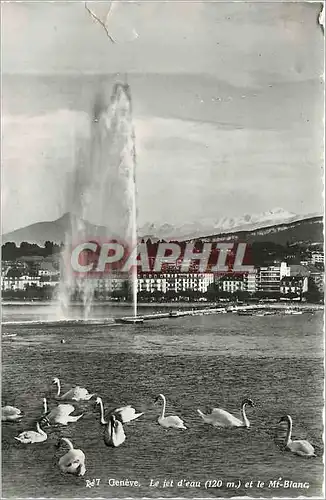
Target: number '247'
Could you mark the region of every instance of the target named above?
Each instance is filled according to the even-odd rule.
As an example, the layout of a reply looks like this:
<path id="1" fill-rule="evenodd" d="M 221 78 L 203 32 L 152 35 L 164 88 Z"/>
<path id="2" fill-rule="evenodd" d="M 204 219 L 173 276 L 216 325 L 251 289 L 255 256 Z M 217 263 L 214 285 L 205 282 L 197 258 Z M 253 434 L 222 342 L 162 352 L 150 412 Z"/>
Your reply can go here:
<path id="1" fill-rule="evenodd" d="M 94 478 L 91 480 L 86 479 L 86 486 L 87 488 L 91 488 L 95 486 L 99 486 L 100 482 L 100 479 L 96 478 Z"/>

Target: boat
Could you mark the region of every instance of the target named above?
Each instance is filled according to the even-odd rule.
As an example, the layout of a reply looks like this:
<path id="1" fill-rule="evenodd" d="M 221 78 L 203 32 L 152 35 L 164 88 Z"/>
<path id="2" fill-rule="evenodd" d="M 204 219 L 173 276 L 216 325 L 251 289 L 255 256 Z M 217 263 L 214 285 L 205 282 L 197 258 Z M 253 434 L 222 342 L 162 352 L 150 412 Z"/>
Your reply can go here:
<path id="1" fill-rule="evenodd" d="M 142 324 L 144 321 L 144 319 L 139 317 L 123 317 L 121 318 L 116 318 L 115 321 L 116 323 L 133 324 Z"/>
<path id="2" fill-rule="evenodd" d="M 304 313 L 302 311 L 292 310 L 286 310 L 285 309 L 284 314 L 289 315 L 300 315 Z"/>
<path id="3" fill-rule="evenodd" d="M 191 311 L 184 312 L 178 311 L 171 311 L 169 314 L 169 316 L 170 318 L 184 316 L 189 315 L 193 312 Z"/>

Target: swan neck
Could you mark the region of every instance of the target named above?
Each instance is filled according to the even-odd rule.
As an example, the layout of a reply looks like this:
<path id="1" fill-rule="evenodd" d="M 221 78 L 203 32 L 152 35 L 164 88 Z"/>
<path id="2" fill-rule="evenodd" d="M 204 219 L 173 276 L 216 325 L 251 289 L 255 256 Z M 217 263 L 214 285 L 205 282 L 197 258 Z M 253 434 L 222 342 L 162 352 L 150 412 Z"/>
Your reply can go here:
<path id="1" fill-rule="evenodd" d="M 44 416 L 48 411 L 47 401 L 45 397 L 43 400 L 43 410 Z"/>
<path id="2" fill-rule="evenodd" d="M 58 397 L 60 396 L 61 388 L 60 380 L 59 379 L 56 381 L 57 387 L 57 397 Z"/>
<path id="3" fill-rule="evenodd" d="M 111 435 L 112 443 L 114 438 L 117 433 L 117 421 L 113 421 L 113 423 L 111 420 Z"/>
<path id="4" fill-rule="evenodd" d="M 99 402 L 100 406 L 100 420 L 101 424 L 105 424 L 107 423 L 104 418 L 104 408 L 102 399 L 100 398 Z"/>
<path id="5" fill-rule="evenodd" d="M 250 425 L 249 421 L 247 417 L 245 409 L 246 405 L 246 403 L 244 403 L 241 408 L 241 410 L 242 420 L 245 426 L 245 427 L 249 427 Z"/>
<path id="6" fill-rule="evenodd" d="M 292 419 L 288 419 L 288 425 L 286 437 L 285 442 L 285 446 L 288 446 L 291 441 L 292 429 Z"/>
<path id="7" fill-rule="evenodd" d="M 165 414 L 166 404 L 166 399 L 164 395 L 161 395 L 161 397 L 163 401 L 163 405 L 161 417 L 163 419 Z"/>
<path id="8" fill-rule="evenodd" d="M 61 438 L 63 442 L 64 441 L 67 444 L 70 450 L 73 450 L 74 448 L 72 442 L 67 438 Z"/>
<path id="9" fill-rule="evenodd" d="M 44 436 L 46 436 L 46 434 L 41 428 L 39 422 L 36 423 L 36 428 L 38 433 Z"/>

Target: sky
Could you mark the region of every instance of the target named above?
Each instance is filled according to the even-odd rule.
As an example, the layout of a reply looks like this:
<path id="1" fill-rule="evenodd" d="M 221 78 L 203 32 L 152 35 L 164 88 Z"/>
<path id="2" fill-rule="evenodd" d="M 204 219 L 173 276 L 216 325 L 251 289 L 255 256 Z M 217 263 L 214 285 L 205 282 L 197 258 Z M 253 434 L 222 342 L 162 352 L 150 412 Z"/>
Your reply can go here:
<path id="1" fill-rule="evenodd" d="M 131 89 L 137 153 L 137 199 L 139 224 L 180 225 L 267 211 L 277 207 L 293 213 L 306 214 L 322 211 L 323 137 L 323 33 L 317 22 L 320 4 L 279 2 L 242 3 L 241 2 L 138 2 L 120 3 L 114 6 L 107 28 L 117 42 L 110 41 L 101 25 L 92 18 L 82 2 L 2 3 L 2 233 L 40 221 L 56 219 L 69 210 L 68 182 L 77 166 L 76 144 L 88 136 L 96 95 L 108 102 L 114 81 L 128 81 Z M 104 19 L 108 6 L 92 1 L 92 8 L 99 18 Z"/>

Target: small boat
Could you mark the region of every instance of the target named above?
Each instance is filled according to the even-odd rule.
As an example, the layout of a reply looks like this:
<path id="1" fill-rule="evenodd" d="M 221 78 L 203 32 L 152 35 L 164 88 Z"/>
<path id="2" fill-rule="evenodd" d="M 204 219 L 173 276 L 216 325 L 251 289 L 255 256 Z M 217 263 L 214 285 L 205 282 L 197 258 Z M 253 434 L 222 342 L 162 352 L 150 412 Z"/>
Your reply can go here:
<path id="1" fill-rule="evenodd" d="M 143 318 L 131 317 L 130 318 L 126 317 L 124 318 L 116 318 L 115 321 L 116 323 L 133 324 L 141 324 L 145 321 L 144 320 Z"/>
<path id="2" fill-rule="evenodd" d="M 179 317 L 185 314 L 179 311 L 172 311 L 169 313 L 169 317 Z"/>
<path id="3" fill-rule="evenodd" d="M 289 315 L 300 315 L 304 313 L 302 311 L 292 310 L 286 310 L 285 309 L 284 314 Z"/>

